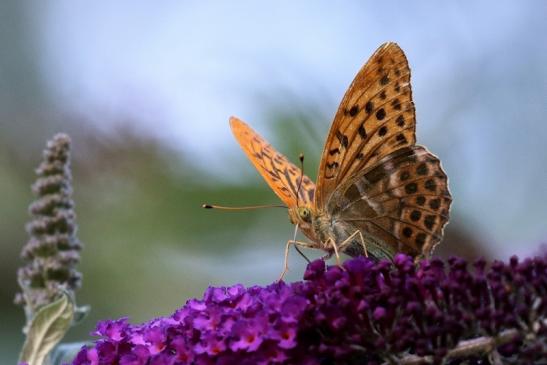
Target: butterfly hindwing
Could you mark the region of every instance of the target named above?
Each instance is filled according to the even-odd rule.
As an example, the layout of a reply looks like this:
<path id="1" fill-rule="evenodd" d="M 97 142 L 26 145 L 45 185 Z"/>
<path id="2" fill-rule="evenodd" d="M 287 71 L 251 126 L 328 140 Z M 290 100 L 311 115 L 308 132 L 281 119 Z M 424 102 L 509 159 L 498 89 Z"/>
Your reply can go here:
<path id="1" fill-rule="evenodd" d="M 374 166 L 367 169 L 336 189 L 327 205 L 327 211 L 338 220 L 349 226 L 348 232 L 359 230 L 363 232 L 372 256 L 390 256 L 383 253 L 403 252 L 416 256 L 428 256 L 442 237 L 444 227 L 448 221 L 451 198 L 448 188 L 447 177 L 442 168 L 439 159 L 421 146 L 410 146 L 398 150 L 385 157 Z M 363 253 L 356 240 L 348 252 Z"/>
<path id="2" fill-rule="evenodd" d="M 301 171 L 284 156 L 274 149 L 270 144 L 251 128 L 239 119 L 232 117 L 230 123 L 233 133 L 241 147 L 255 167 L 272 189 L 288 207 L 293 207 L 297 205 L 297 193 L 301 176 Z M 311 206 L 313 202 L 315 188 L 315 184 L 304 174 L 299 193 L 298 204 Z"/>
<path id="3" fill-rule="evenodd" d="M 415 113 L 410 84 L 410 71 L 406 57 L 396 43 L 386 43 L 377 50 L 358 73 L 345 95 L 339 107 L 328 135 L 321 159 L 317 183 L 316 206 L 321 208 L 336 187 L 363 169 L 374 165 L 385 156 L 397 149 L 415 144 Z"/>

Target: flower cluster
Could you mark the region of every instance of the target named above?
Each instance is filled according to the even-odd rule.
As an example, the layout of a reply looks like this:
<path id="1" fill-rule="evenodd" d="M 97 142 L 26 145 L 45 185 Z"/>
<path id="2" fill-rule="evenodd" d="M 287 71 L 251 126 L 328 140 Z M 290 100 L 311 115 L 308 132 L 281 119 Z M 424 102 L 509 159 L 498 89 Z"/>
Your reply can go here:
<path id="1" fill-rule="evenodd" d="M 53 139 L 49 141 L 43 153 L 43 160 L 36 170 L 38 177 L 32 187 L 33 193 L 38 197 L 31 205 L 29 210 L 32 217 L 27 227 L 30 238 L 22 250 L 21 256 L 26 264 L 18 270 L 18 280 L 22 290 L 15 298 L 16 303 L 24 306 L 29 322 L 39 308 L 52 302 L 63 290 L 71 294 L 81 286 L 81 274 L 74 268 L 80 259 L 80 251 L 82 246 L 76 235 L 76 228 L 74 208 L 74 203 L 71 197 L 72 191 L 70 165 L 70 138 L 64 134 L 57 134 Z"/>
<path id="2" fill-rule="evenodd" d="M 453 258 L 446 262 L 436 259 L 421 262 L 417 267 L 409 256 L 399 255 L 391 262 L 357 258 L 346 261 L 342 268 L 336 266 L 328 267 L 320 260 L 312 262 L 306 271 L 304 281 L 291 284 L 278 283 L 265 287 L 245 288 L 239 285 L 226 288 L 208 288 L 202 300 L 191 300 L 170 317 L 156 319 L 141 325 L 130 325 L 125 319 L 100 322 L 94 334 L 103 337 L 90 348 L 84 347 L 73 361 L 73 365 L 118 364 L 122 365 L 229 364 L 379 364 L 383 362 L 417 364 L 421 361 L 456 364 L 463 359 L 481 361 L 481 356 L 490 356 L 527 363 L 545 360 L 547 331 L 547 257 L 539 257 L 522 261 L 512 258 L 509 263 L 495 262 L 488 266 L 483 260 L 470 265 L 461 259 Z"/>
<path id="3" fill-rule="evenodd" d="M 288 351 L 296 347 L 298 326 L 308 305 L 304 296 L 295 294 L 291 287 L 283 283 L 277 283 L 266 287 L 253 287 L 246 289 L 240 285 L 224 288 L 210 288 L 205 292 L 203 300 L 191 300 L 170 317 L 157 319 L 142 325 L 132 326 L 124 319 L 100 322 L 93 334 L 106 338 L 97 342 L 95 348 L 81 350 L 73 364 L 147 364 L 147 359 L 152 358 L 152 364 L 217 364 L 255 364 L 284 363 L 288 358 Z"/>

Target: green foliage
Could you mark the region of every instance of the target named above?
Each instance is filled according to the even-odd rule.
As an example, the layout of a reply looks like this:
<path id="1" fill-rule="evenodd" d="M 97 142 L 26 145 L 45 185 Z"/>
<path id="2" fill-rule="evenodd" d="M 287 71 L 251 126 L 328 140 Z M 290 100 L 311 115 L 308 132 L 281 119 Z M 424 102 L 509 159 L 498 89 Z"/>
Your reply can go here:
<path id="1" fill-rule="evenodd" d="M 59 298 L 51 303 L 40 308 L 32 319 L 29 326 L 26 340 L 20 355 L 19 362 L 28 363 L 28 365 L 44 365 L 46 358 L 52 349 L 58 344 L 70 327 L 73 320 L 75 306 L 68 293 L 63 292 Z"/>

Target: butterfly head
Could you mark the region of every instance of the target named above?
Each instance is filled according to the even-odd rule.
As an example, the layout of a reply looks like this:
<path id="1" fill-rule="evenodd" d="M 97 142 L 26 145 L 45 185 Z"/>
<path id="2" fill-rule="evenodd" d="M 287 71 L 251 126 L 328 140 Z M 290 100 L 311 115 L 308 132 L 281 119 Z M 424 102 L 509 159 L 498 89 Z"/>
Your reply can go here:
<path id="1" fill-rule="evenodd" d="M 313 212 L 311 208 L 306 206 L 299 206 L 290 208 L 289 209 L 289 218 L 292 224 L 298 224 L 301 229 L 305 231 L 311 229 L 312 225 L 313 216 Z"/>

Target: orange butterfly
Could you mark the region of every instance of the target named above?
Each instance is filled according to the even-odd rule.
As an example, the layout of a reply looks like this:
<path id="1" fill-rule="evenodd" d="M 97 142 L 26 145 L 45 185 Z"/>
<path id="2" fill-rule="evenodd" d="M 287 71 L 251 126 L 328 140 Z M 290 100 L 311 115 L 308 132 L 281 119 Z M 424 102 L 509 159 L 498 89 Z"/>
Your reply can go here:
<path id="1" fill-rule="evenodd" d="M 330 129 L 322 155 L 316 185 L 295 166 L 245 123 L 234 117 L 229 120 L 233 133 L 250 160 L 272 189 L 288 207 L 290 220 L 310 239 L 309 243 L 291 240 L 287 243 L 284 274 L 287 269 L 287 257 L 290 244 L 321 249 L 337 256 L 340 251 L 352 256 L 367 254 L 375 258 L 392 258 L 396 252 L 403 252 L 421 258 L 429 255 L 442 238 L 444 226 L 448 223 L 451 200 L 447 178 L 438 158 L 416 143 L 415 128 L 415 110 L 411 95 L 410 70 L 404 53 L 396 43 L 384 43 L 372 56 L 359 72 L 343 98 Z"/>

